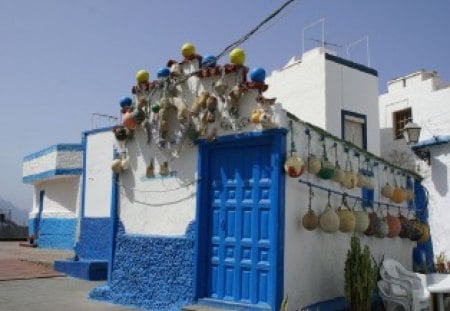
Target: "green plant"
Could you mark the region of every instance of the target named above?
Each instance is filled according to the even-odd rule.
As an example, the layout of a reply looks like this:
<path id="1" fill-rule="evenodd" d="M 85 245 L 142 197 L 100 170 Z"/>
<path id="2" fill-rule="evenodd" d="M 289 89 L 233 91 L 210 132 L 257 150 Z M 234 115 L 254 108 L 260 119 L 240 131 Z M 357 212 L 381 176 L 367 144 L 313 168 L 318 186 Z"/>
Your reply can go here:
<path id="1" fill-rule="evenodd" d="M 381 261 L 377 263 L 371 254 L 368 246 L 367 245 L 362 249 L 359 237 L 354 235 L 351 239 L 350 244 L 350 248 L 347 253 L 347 258 L 345 264 L 345 297 L 350 307 L 350 311 L 370 311 L 373 293 L 376 287 Z"/>

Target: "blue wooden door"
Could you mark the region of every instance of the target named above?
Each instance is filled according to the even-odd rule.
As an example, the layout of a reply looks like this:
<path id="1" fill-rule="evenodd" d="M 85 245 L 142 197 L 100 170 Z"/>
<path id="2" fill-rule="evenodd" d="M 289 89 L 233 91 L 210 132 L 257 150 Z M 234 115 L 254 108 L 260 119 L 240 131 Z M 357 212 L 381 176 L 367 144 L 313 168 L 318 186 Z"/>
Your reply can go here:
<path id="1" fill-rule="evenodd" d="M 280 186 L 279 150 L 274 149 L 273 139 L 256 138 L 239 144 L 221 144 L 209 148 L 207 169 L 202 171 L 208 172 L 205 190 L 207 215 L 206 223 L 207 229 L 205 269 L 206 287 L 205 296 L 213 300 L 255 306 L 265 309 L 274 309 L 277 304 L 277 287 L 279 279 L 277 275 L 278 229 Z"/>

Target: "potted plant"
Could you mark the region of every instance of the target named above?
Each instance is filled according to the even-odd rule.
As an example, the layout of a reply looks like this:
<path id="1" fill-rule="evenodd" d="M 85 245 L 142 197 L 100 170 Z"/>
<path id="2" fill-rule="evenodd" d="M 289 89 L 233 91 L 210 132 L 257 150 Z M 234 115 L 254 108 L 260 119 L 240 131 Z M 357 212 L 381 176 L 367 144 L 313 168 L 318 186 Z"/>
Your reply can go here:
<path id="1" fill-rule="evenodd" d="M 371 254 L 368 246 L 367 245 L 362 248 L 359 237 L 353 235 L 350 244 L 350 248 L 347 253 L 347 258 L 345 264 L 345 297 L 351 311 L 371 311 L 372 298 L 377 282 L 381 262 L 377 263 Z"/>

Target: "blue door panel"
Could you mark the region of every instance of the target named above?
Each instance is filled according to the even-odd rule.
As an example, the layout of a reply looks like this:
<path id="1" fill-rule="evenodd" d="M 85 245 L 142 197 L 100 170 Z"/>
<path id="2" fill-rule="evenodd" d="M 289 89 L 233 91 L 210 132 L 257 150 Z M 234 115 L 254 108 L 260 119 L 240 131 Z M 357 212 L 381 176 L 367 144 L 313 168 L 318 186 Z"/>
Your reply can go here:
<path id="1" fill-rule="evenodd" d="M 275 212 L 271 195 L 271 147 L 269 143 L 264 145 L 243 147 L 238 149 L 229 149 L 221 148 L 213 150 L 209 153 L 209 176 L 211 188 L 208 209 L 210 209 L 210 235 L 208 276 L 209 282 L 208 297 L 238 302 L 256 304 L 261 303 L 266 304 L 270 303 L 271 280 L 274 270 L 269 264 L 271 255 L 270 242 L 275 238 L 270 230 L 271 213 Z"/>
<path id="2" fill-rule="evenodd" d="M 236 303 L 237 306 L 248 305 L 249 309 L 276 310 L 280 306 L 283 290 L 282 274 L 283 258 L 282 250 L 283 246 L 284 210 L 284 177 L 281 172 L 285 146 L 285 133 L 282 129 L 264 133 L 248 133 L 227 137 L 220 137 L 216 143 L 200 143 L 199 174 L 201 178 L 198 189 L 197 232 L 198 248 L 196 252 L 198 256 L 196 294 L 204 303 Z"/>

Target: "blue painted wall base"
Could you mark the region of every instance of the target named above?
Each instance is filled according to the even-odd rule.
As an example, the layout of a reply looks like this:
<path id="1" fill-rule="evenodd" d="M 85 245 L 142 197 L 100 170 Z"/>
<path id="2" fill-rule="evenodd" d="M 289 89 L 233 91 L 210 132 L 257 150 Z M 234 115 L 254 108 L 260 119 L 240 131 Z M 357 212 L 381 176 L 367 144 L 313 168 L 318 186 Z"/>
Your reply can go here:
<path id="1" fill-rule="evenodd" d="M 108 262 L 105 260 L 77 260 L 79 261 L 71 260 L 65 260 L 63 261 L 55 261 L 54 265 L 54 269 L 57 271 L 62 272 L 70 276 L 87 280 L 94 281 L 107 280 L 107 272 Z"/>
<path id="2" fill-rule="evenodd" d="M 136 306 L 161 311 L 165 310 L 170 311 L 180 310 L 182 306 L 192 303 L 194 295 L 193 282 L 194 254 L 194 239 L 193 224 L 189 226 L 185 236 L 178 237 L 144 236 L 130 235 L 126 234 L 123 225 L 119 222 L 116 240 L 116 246 L 112 269 L 112 278 L 107 286 L 95 288 L 90 294 L 91 298 L 118 304 Z"/>
<path id="3" fill-rule="evenodd" d="M 39 234 L 38 232 L 36 243 L 38 247 L 43 248 L 64 249 L 69 250 L 73 249 L 74 245 L 75 234 L 77 218 L 41 218 L 38 225 L 39 229 Z M 35 230 L 38 219 L 34 218 L 30 218 L 28 223 L 29 227 L 29 235 L 35 235 Z"/>
<path id="4" fill-rule="evenodd" d="M 75 252 L 80 259 L 104 260 L 108 261 L 109 257 L 110 241 L 110 236 L 109 234 L 111 221 L 109 217 L 97 218 L 91 218 L 83 217 L 80 222 L 80 233 L 79 240 L 75 247 Z"/>
<path id="5" fill-rule="evenodd" d="M 62 272 L 73 277 L 95 281 L 107 279 L 108 264 L 110 243 L 110 238 L 109 234 L 110 226 L 110 218 L 83 218 L 80 222 L 80 236 L 75 248 L 76 256 L 78 260 L 69 259 L 64 261 L 55 261 L 54 267 L 56 271 Z"/>

